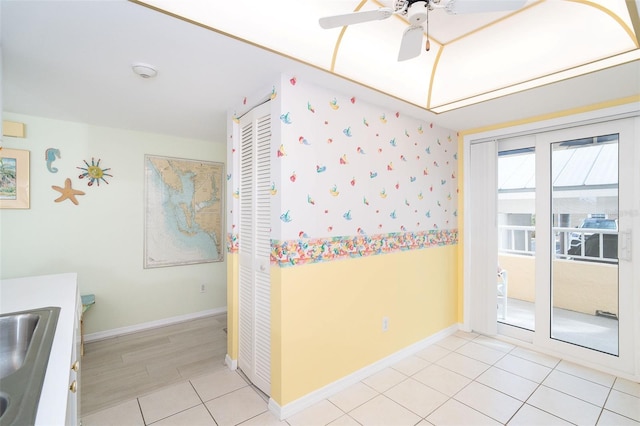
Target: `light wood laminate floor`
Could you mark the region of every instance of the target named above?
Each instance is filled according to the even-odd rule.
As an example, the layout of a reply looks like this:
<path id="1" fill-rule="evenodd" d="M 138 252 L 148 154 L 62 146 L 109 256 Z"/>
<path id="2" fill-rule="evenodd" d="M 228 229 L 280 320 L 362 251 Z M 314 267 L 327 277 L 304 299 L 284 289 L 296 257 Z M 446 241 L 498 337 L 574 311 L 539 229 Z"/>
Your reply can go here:
<path id="1" fill-rule="evenodd" d="M 227 318 L 225 314 L 198 319 L 85 344 L 85 351 L 82 359 L 81 380 L 81 417 L 121 403 L 170 385 L 225 368 L 224 361 L 227 345 L 226 324 Z"/>

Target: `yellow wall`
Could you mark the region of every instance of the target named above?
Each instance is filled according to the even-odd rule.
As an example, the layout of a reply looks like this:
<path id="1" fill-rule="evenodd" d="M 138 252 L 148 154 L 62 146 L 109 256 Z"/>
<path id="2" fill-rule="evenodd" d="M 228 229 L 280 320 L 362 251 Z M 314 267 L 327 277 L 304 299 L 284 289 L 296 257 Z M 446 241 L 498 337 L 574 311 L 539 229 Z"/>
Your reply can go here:
<path id="1" fill-rule="evenodd" d="M 231 360 L 237 360 L 238 356 L 238 329 L 239 325 L 238 310 L 238 302 L 239 298 L 238 291 L 238 255 L 235 253 L 227 253 L 227 335 L 227 354 Z"/>
<path id="2" fill-rule="evenodd" d="M 272 268 L 272 398 L 282 406 L 451 326 L 457 322 L 457 245 L 286 268 Z M 389 317 L 389 331 L 382 332 L 382 318 Z"/>
<path id="3" fill-rule="evenodd" d="M 458 263 L 457 273 L 458 271 L 457 299 L 457 322 L 461 324 L 464 322 L 464 239 L 465 221 L 464 198 L 465 194 L 463 182 L 465 178 L 464 171 L 464 151 L 464 138 L 459 133 L 458 138 L 458 176 L 460 184 L 458 190 L 458 247 L 457 251 Z"/>

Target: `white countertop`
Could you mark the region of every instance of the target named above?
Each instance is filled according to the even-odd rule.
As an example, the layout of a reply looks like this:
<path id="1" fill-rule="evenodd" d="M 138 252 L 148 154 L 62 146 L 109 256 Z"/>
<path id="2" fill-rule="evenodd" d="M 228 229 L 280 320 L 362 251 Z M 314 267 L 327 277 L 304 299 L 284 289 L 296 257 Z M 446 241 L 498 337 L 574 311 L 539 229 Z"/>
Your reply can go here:
<path id="1" fill-rule="evenodd" d="M 35 425 L 58 425 L 65 424 L 66 411 L 69 392 L 69 381 L 74 333 L 74 323 L 78 300 L 77 273 L 71 273 L 0 280 L 0 314 L 34 309 L 52 306 L 61 308 L 42 390 Z"/>

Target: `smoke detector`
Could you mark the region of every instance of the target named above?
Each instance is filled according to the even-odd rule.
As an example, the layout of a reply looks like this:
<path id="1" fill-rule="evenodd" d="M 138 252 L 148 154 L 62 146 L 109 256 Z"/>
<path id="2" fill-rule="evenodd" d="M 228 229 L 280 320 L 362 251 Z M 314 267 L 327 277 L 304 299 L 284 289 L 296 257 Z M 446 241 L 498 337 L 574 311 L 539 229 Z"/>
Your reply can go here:
<path id="1" fill-rule="evenodd" d="M 140 63 L 132 64 L 132 69 L 134 73 L 145 79 L 153 78 L 157 75 L 157 71 L 152 65 Z"/>

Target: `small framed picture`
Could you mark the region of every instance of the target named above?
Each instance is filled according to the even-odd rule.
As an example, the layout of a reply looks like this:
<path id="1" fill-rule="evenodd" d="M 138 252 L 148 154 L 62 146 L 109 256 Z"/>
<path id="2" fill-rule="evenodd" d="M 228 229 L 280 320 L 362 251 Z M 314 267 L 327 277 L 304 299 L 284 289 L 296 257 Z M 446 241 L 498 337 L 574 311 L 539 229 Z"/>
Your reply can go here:
<path id="1" fill-rule="evenodd" d="M 30 207 L 29 185 L 29 178 L 30 174 L 29 170 L 30 152 L 27 150 L 20 150 L 4 148 L 0 148 L 0 208 L 27 209 Z"/>

